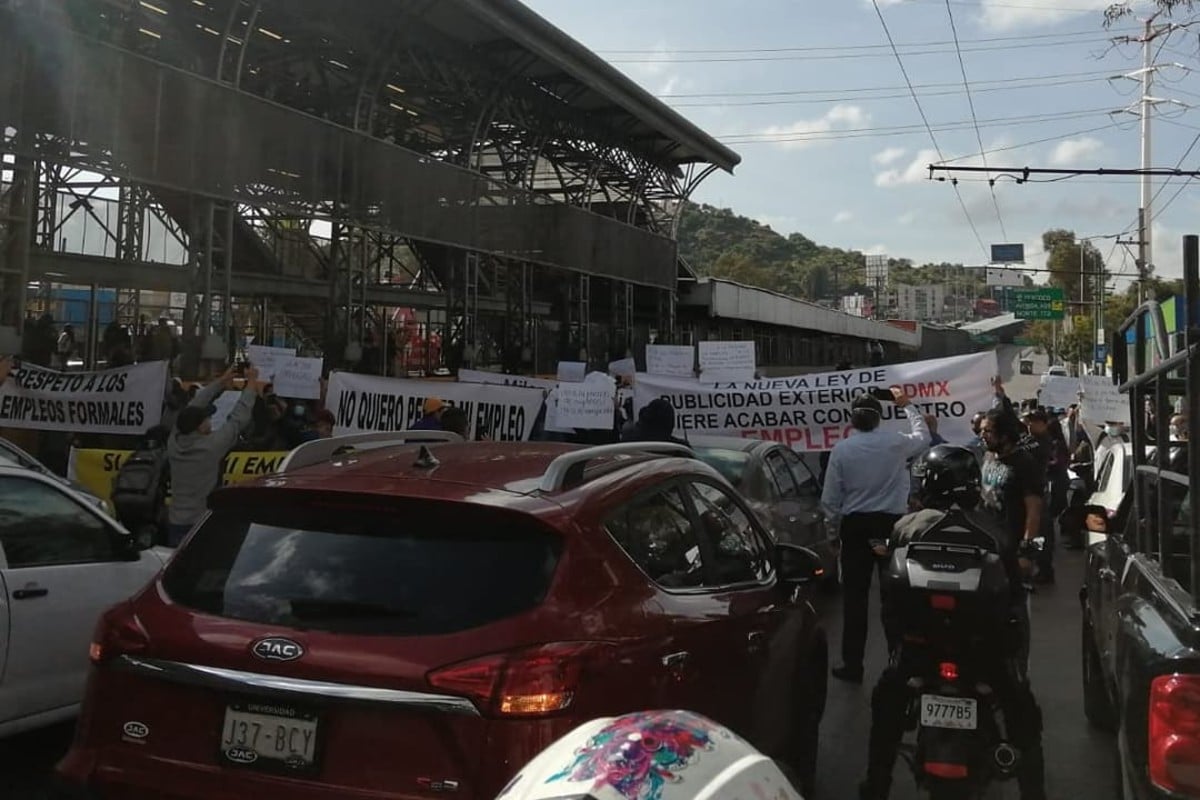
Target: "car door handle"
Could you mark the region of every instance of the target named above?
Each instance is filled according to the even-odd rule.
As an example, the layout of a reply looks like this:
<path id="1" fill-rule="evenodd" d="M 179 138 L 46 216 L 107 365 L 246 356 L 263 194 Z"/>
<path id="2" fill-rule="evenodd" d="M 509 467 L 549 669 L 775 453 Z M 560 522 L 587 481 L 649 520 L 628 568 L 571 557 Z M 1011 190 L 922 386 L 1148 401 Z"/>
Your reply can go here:
<path id="1" fill-rule="evenodd" d="M 691 656 L 689 652 L 681 651 L 663 656 L 662 661 L 663 666 L 673 670 L 679 670 L 686 666 L 689 661 Z"/>
<path id="2" fill-rule="evenodd" d="M 13 590 L 13 599 L 18 600 L 31 599 L 43 597 L 48 595 L 48 589 L 31 585 L 21 589 Z"/>
<path id="3" fill-rule="evenodd" d="M 762 631 L 753 631 L 747 634 L 748 649 L 752 653 L 760 652 L 766 649 L 766 634 Z"/>

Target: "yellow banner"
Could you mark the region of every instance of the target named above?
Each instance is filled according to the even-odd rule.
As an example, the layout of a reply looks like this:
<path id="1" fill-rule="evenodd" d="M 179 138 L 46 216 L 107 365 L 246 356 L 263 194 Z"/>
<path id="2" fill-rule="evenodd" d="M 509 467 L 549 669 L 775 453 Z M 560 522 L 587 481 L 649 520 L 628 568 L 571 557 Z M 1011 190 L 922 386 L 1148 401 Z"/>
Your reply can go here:
<path id="1" fill-rule="evenodd" d="M 133 451 L 93 449 L 73 449 L 70 456 L 70 477 L 90 492 L 106 501 L 110 499 L 113 480 L 124 461 Z M 223 472 L 225 484 L 242 482 L 275 472 L 287 452 L 231 452 L 224 461 Z"/>

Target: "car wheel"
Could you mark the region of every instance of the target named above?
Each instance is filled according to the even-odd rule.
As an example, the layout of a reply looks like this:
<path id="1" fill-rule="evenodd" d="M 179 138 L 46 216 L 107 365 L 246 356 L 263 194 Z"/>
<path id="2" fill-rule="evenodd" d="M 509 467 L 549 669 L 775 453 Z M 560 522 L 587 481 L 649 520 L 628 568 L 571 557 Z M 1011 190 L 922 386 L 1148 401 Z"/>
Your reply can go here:
<path id="1" fill-rule="evenodd" d="M 820 734 L 820 725 L 825 709 L 829 669 L 828 664 L 828 647 L 824 632 L 819 632 L 800 670 L 796 684 L 797 693 L 794 698 L 796 710 L 796 726 L 793 731 L 792 764 L 793 781 L 805 799 L 814 797 Z"/>
<path id="2" fill-rule="evenodd" d="M 1116 716 L 1104 679 L 1101 660 L 1095 642 L 1093 625 L 1086 618 L 1082 626 L 1081 661 L 1085 716 L 1090 724 L 1095 728 L 1106 731 L 1113 731 L 1116 727 Z"/>

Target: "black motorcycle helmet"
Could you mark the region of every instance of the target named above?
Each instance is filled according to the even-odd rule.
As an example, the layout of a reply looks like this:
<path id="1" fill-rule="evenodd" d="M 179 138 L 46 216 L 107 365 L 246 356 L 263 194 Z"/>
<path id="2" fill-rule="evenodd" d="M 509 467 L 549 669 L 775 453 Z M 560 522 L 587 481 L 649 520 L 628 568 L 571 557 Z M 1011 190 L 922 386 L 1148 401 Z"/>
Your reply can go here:
<path id="1" fill-rule="evenodd" d="M 976 455 L 966 448 L 949 445 L 939 445 L 930 449 L 914 463 L 912 471 L 917 483 L 918 499 L 925 508 L 948 509 L 952 504 L 966 510 L 972 509 L 979 503 L 981 492 L 981 470 Z"/>

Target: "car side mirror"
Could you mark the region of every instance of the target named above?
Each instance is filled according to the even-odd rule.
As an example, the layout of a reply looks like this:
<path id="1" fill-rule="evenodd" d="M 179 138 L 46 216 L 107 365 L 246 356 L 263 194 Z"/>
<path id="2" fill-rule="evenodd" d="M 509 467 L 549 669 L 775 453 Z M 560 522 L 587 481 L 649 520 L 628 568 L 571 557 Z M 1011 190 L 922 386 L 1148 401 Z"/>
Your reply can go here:
<path id="1" fill-rule="evenodd" d="M 806 547 L 793 544 L 781 543 L 776 545 L 776 550 L 779 567 L 780 578 L 783 582 L 795 586 L 801 586 L 810 584 L 824 578 L 825 570 L 821 557 L 814 551 Z"/>
<path id="2" fill-rule="evenodd" d="M 125 533 L 113 532 L 114 549 L 116 557 L 125 561 L 135 561 L 139 560 L 141 552 L 146 549 L 140 541 L 138 537 L 130 533 Z"/>

